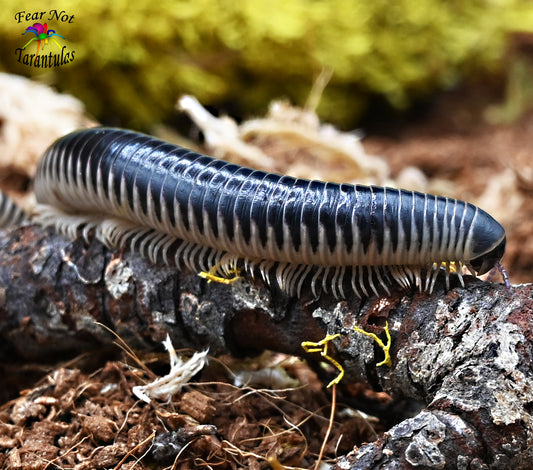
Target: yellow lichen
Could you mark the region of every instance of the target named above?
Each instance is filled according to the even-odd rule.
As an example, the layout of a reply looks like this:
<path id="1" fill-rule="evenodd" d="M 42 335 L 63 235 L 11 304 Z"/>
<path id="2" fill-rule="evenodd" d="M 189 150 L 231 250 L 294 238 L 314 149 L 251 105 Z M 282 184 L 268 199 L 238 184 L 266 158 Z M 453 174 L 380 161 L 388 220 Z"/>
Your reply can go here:
<path id="1" fill-rule="evenodd" d="M 385 333 L 387 338 L 387 342 L 386 344 L 375 334 L 364 330 L 356 326 L 353 327 L 354 331 L 360 333 L 373 339 L 383 351 L 385 356 L 384 360 L 375 365 L 379 366 L 386 365 L 390 367 L 392 364 L 392 360 L 390 354 L 390 348 L 392 344 L 392 340 L 388 326 L 388 321 L 384 328 Z"/>
<path id="2" fill-rule="evenodd" d="M 319 342 L 305 341 L 300 344 L 306 353 L 320 353 L 323 358 L 340 371 L 336 378 L 331 381 L 327 386 L 327 389 L 334 385 L 339 383 L 343 378 L 345 373 L 344 369 L 341 364 L 328 354 L 328 344 L 333 340 L 341 336 L 338 334 L 333 335 L 329 334 Z"/>

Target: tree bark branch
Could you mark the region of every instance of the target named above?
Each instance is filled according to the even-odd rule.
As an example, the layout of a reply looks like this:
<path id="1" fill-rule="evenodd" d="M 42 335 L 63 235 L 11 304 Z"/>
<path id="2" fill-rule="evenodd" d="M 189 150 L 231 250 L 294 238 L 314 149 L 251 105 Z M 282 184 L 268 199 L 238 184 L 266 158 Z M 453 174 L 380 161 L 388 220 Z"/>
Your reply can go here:
<path id="1" fill-rule="evenodd" d="M 407 397 L 422 401 L 428 406 L 418 415 L 399 424 L 374 443 L 364 445 L 339 460 L 337 469 L 420 468 L 530 468 L 533 422 L 531 414 L 533 374 L 531 342 L 533 334 L 533 285 L 526 285 L 510 288 L 466 277 L 466 286 L 445 292 L 439 280 L 433 295 L 397 291 L 387 298 L 341 301 L 326 297 L 296 300 L 258 285 L 240 281 L 230 286 L 206 282 L 193 273 L 155 266 L 131 254 L 111 253 L 97 242 L 68 241 L 36 226 L 0 233 L 0 357 L 5 359 L 15 356 L 32 359 L 70 352 L 78 352 L 112 343 L 113 337 L 95 322 L 106 324 L 134 348 L 152 348 L 169 333 L 176 347 L 210 348 L 211 354 L 229 353 L 241 355 L 268 349 L 302 356 L 301 341 L 319 341 L 327 334 L 341 334 L 329 351 L 346 369 L 345 381 L 364 381 L 397 397 Z M 354 331 L 354 324 L 383 338 L 383 327 L 387 321 L 392 335 L 392 367 L 375 365 L 383 359 L 383 352 L 372 339 Z"/>

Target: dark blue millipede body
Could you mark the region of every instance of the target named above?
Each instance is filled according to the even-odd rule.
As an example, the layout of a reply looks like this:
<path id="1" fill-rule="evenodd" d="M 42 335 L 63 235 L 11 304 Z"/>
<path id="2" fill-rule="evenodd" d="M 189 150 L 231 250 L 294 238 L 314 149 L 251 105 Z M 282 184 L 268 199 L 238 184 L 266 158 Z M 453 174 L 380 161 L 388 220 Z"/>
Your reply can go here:
<path id="1" fill-rule="evenodd" d="M 437 273 L 443 263 L 448 273 L 452 262 L 460 268 L 464 265 L 477 274 L 484 274 L 498 263 L 505 250 L 505 233 L 501 225 L 485 212 L 469 203 L 444 197 L 390 188 L 312 181 L 258 171 L 215 159 L 135 132 L 117 129 L 95 128 L 74 132 L 60 139 L 47 150 L 36 173 L 35 190 L 38 202 L 56 209 L 43 209 L 42 220 L 73 236 L 79 226 L 96 227 L 97 236 L 110 245 L 128 246 L 154 260 L 161 259 L 169 264 L 186 265 L 193 269 L 208 270 L 216 266 L 222 274 L 236 266 L 250 273 L 258 272 L 267 282 L 276 282 L 281 288 L 297 294 L 309 284 L 313 290 L 323 288 L 339 296 L 377 294 L 395 283 L 405 286 L 416 285 L 425 290 L 431 290 Z"/>
<path id="2" fill-rule="evenodd" d="M 16 226 L 23 222 L 27 217 L 23 210 L 8 196 L 0 191 L 0 228 Z"/>

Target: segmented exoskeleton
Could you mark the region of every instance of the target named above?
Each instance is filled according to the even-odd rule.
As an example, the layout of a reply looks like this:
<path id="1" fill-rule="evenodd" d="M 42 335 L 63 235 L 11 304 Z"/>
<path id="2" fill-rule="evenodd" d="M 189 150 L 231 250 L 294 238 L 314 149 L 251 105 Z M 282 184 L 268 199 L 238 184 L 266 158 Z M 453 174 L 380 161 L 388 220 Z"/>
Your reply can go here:
<path id="1" fill-rule="evenodd" d="M 360 296 L 389 292 L 389 287 L 395 283 L 431 291 L 438 271 L 443 263 L 448 273 L 453 262 L 460 270 L 463 264 L 478 274 L 485 273 L 498 263 L 505 249 L 505 231 L 489 214 L 466 202 L 427 194 L 389 188 L 311 181 L 254 170 L 202 155 L 139 133 L 116 129 L 96 128 L 74 132 L 60 139 L 47 150 L 40 164 L 35 182 L 35 192 L 39 203 L 55 207 L 62 212 L 44 211 L 41 219 L 73 237 L 79 228 L 95 228 L 98 237 L 109 245 L 127 246 L 151 258 L 180 267 L 184 264 L 195 270 L 208 270 L 217 265 L 223 274 L 236 266 L 253 275 L 261 275 L 268 283 L 276 283 L 283 289 L 298 295 L 306 288 L 324 289 L 341 298 L 354 293 Z"/>
<path id="2" fill-rule="evenodd" d="M 28 217 L 21 208 L 8 196 L 0 191 L 0 228 L 9 227 L 18 225 Z"/>

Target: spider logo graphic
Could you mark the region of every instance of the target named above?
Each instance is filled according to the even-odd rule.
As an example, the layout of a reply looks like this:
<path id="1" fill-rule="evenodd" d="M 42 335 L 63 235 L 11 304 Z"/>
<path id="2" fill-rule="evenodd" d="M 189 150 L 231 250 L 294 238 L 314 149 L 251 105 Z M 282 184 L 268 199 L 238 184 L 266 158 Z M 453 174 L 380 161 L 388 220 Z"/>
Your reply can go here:
<path id="1" fill-rule="evenodd" d="M 56 44 L 59 49 L 61 48 L 57 41 L 52 36 L 57 36 L 63 39 L 65 39 L 64 37 L 56 33 L 55 30 L 47 30 L 47 23 L 42 24 L 40 23 L 35 23 L 32 27 L 27 27 L 25 32 L 21 33 L 23 35 L 31 31 L 36 36 L 26 43 L 21 49 L 25 49 L 28 45 L 34 41 L 37 41 L 37 49 L 36 56 L 38 57 L 40 47 L 44 48 L 44 46 L 48 44 L 50 39 Z"/>

